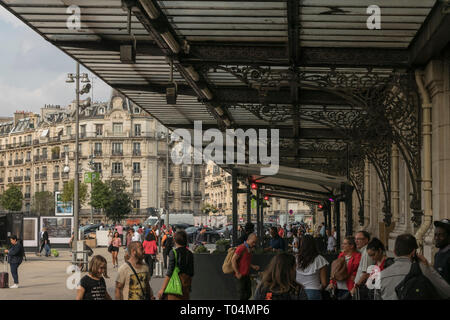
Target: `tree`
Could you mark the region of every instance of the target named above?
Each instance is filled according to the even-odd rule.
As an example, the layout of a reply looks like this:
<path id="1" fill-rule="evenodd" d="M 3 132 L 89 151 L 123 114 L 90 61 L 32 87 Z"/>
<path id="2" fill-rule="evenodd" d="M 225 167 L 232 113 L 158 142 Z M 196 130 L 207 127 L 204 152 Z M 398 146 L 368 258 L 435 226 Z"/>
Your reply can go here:
<path id="1" fill-rule="evenodd" d="M 33 197 L 32 204 L 33 202 L 33 210 L 41 215 L 43 214 L 46 215 L 50 215 L 55 209 L 55 201 L 53 193 L 52 193 L 48 191 L 44 191 L 42 192 L 36 192 Z"/>
<path id="2" fill-rule="evenodd" d="M 108 207 L 111 201 L 112 197 L 112 192 L 110 187 L 109 184 L 102 182 L 104 181 L 98 180 L 94 180 L 93 185 L 92 183 L 91 200 L 90 204 L 95 208 L 98 209 L 104 209 Z"/>
<path id="3" fill-rule="evenodd" d="M 107 182 L 108 187 L 111 191 L 110 201 L 106 203 L 105 210 L 106 216 L 110 219 L 115 223 L 127 217 L 127 216 L 132 210 L 132 198 L 130 193 L 126 192 L 126 188 L 130 185 L 123 179 L 112 179 Z"/>
<path id="4" fill-rule="evenodd" d="M 13 184 L 12 184 L 7 187 L 9 188 L 3 193 L 3 194 L 0 201 L 3 208 L 10 211 L 20 211 L 22 208 L 23 195 L 21 189 L 17 186 Z"/>
<path id="5" fill-rule="evenodd" d="M 74 201 L 74 181 L 73 179 L 68 182 L 68 183 L 64 185 L 63 191 L 61 195 L 61 200 L 66 203 L 69 203 Z M 79 200 L 80 206 L 86 203 L 86 202 L 88 198 L 88 188 L 87 184 L 81 182 L 80 181 L 78 191 L 79 189 Z"/>

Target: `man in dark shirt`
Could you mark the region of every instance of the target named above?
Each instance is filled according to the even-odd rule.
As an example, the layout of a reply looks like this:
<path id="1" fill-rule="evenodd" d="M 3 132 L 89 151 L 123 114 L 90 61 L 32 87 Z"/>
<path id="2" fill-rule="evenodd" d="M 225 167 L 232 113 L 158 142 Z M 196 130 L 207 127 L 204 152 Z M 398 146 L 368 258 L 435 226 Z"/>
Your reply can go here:
<path id="1" fill-rule="evenodd" d="M 254 232 L 254 226 L 251 222 L 247 222 L 245 226 L 245 229 L 243 234 L 237 239 L 237 243 L 236 244 L 237 246 L 242 244 L 247 240 L 248 236 Z"/>
<path id="2" fill-rule="evenodd" d="M 435 229 L 434 238 L 435 246 L 440 249 L 435 255 L 434 263 L 434 267 L 445 280 L 450 284 L 450 220 L 444 219 L 443 221 L 434 221 Z"/>
<path id="3" fill-rule="evenodd" d="M 14 235 L 10 237 L 11 248 L 9 250 L 5 250 L 4 253 L 8 254 L 8 260 L 10 265 L 11 271 L 12 276 L 14 281 L 14 285 L 9 288 L 18 288 L 19 286 L 18 273 L 18 268 L 19 266 L 22 262 L 24 254 L 24 250 L 21 244 L 15 235 Z"/>
<path id="4" fill-rule="evenodd" d="M 285 249 L 285 244 L 283 238 L 279 237 L 281 236 L 279 235 L 276 227 L 272 227 L 270 231 L 272 239 L 270 240 L 269 247 L 264 250 L 268 251 L 272 251 L 270 250 L 277 251 L 279 250 L 284 251 Z"/>

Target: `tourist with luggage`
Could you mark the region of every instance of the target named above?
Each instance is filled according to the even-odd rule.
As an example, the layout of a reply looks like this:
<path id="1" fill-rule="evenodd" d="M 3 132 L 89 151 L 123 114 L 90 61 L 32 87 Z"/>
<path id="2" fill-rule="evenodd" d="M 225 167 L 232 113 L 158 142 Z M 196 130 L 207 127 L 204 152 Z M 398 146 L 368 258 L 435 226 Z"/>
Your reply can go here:
<path id="1" fill-rule="evenodd" d="M 421 255 L 416 252 L 418 248 L 416 238 L 410 234 L 403 234 L 398 236 L 395 242 L 394 251 L 396 257 L 393 264 L 380 272 L 381 300 L 423 300 L 450 299 L 450 286 L 434 268 L 430 266 L 427 260 Z"/>
<path id="2" fill-rule="evenodd" d="M 89 264 L 89 273 L 82 278 L 78 287 L 76 300 L 113 300 L 108 293 L 105 281 L 105 278 L 109 278 L 107 274 L 107 262 L 105 258 L 100 255 L 95 255 L 91 260 Z"/>
<path id="3" fill-rule="evenodd" d="M 296 282 L 296 264 L 295 257 L 287 253 L 280 253 L 273 257 L 266 270 L 263 272 L 261 284 L 257 288 L 254 295 L 254 300 L 308 300 L 308 298 L 303 285 Z"/>
<path id="4" fill-rule="evenodd" d="M 304 235 L 300 243 L 299 251 L 297 258 L 296 281 L 304 287 L 308 300 L 322 300 L 322 296 L 321 291 L 327 287 L 327 268 L 328 262 L 324 257 L 320 255 L 314 238 L 310 235 Z"/>
<path id="5" fill-rule="evenodd" d="M 252 256 L 251 250 L 254 248 L 257 242 L 258 238 L 255 233 L 251 233 L 245 242 L 237 247 L 234 253 L 232 260 L 232 264 L 234 272 L 236 279 L 238 292 L 239 296 L 239 300 L 248 300 L 252 296 L 250 273 L 250 269 L 259 270 L 259 266 L 251 264 Z"/>
<path id="6" fill-rule="evenodd" d="M 158 299 L 177 300 L 189 300 L 191 288 L 192 278 L 194 275 L 194 258 L 192 252 L 187 247 L 188 244 L 187 239 L 187 233 L 183 230 L 179 230 L 174 235 L 175 247 L 169 253 L 169 263 L 164 281 L 158 294 Z M 179 281 L 181 284 L 181 291 L 176 293 L 168 290 L 169 289 L 174 289 L 169 286 L 169 281 Z"/>
<path id="7" fill-rule="evenodd" d="M 435 246 L 440 250 L 435 254 L 434 261 L 434 267 L 445 280 L 450 284 L 450 220 L 446 219 L 434 222 L 435 229 L 434 238 Z"/>
<path id="8" fill-rule="evenodd" d="M 344 238 L 342 245 L 342 250 L 337 259 L 333 262 L 331 267 L 330 282 L 327 290 L 336 291 L 334 295 L 339 300 L 351 300 L 351 295 L 350 293 L 354 286 L 354 282 L 361 257 L 361 253 L 357 252 L 355 238 L 352 236 L 348 236 Z"/>
<path id="9" fill-rule="evenodd" d="M 116 232 L 114 232 L 114 235 L 109 245 L 108 251 L 110 251 L 112 255 L 113 268 L 118 268 L 118 257 L 119 249 L 121 245 L 121 240 L 119 236 L 119 234 L 116 230 Z"/>
<path id="10" fill-rule="evenodd" d="M 151 278 L 148 266 L 143 262 L 144 254 L 144 250 L 142 244 L 139 242 L 131 242 L 127 250 L 129 257 L 125 263 L 118 269 L 118 273 L 116 279 L 115 300 L 155 300 L 150 283 Z"/>
<path id="11" fill-rule="evenodd" d="M 143 243 L 144 253 L 144 260 L 147 264 L 149 268 L 150 276 L 152 277 L 153 275 L 153 270 L 155 261 L 156 263 L 157 255 L 157 246 L 155 237 L 153 233 L 148 233 L 146 238 Z"/>
<path id="12" fill-rule="evenodd" d="M 11 270 L 12 278 L 13 276 L 14 285 L 9 288 L 19 288 L 18 268 L 22 262 L 23 261 L 24 251 L 23 247 L 18 239 L 15 235 L 11 235 L 10 240 L 11 246 L 9 250 L 5 250 L 4 253 L 8 255 L 8 260 Z M 7 284 L 2 284 L 5 285 Z"/>

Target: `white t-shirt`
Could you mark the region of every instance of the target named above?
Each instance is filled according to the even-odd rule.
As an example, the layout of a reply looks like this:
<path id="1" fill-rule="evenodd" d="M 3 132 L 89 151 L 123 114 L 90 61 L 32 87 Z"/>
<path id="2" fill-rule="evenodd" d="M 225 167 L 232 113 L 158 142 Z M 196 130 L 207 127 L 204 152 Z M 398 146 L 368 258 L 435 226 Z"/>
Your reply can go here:
<path id="1" fill-rule="evenodd" d="M 141 241 L 141 237 L 139 233 L 137 231 L 133 234 L 132 239 L 133 243 L 135 241 Z"/>
<path id="2" fill-rule="evenodd" d="M 314 260 L 307 268 L 303 269 L 297 269 L 296 281 L 301 284 L 307 289 L 319 290 L 321 289 L 320 276 L 320 269 L 329 264 L 327 260 L 322 256 L 318 255 Z"/>
<path id="3" fill-rule="evenodd" d="M 358 251 L 361 253 L 361 257 L 359 265 L 355 279 L 355 283 L 359 282 L 363 272 L 366 272 L 368 268 L 368 266 L 375 264 L 375 262 L 368 256 L 367 251 L 367 245 L 362 248 Z"/>
<path id="4" fill-rule="evenodd" d="M 329 238 L 328 236 L 328 241 L 327 250 L 330 251 L 334 251 L 336 245 L 336 241 L 334 237 L 330 236 Z"/>
<path id="5" fill-rule="evenodd" d="M 337 289 L 343 290 L 347 290 L 348 292 L 347 281 L 345 280 L 341 280 L 343 281 L 336 281 L 337 283 Z M 352 256 L 351 255 L 349 256 L 345 256 L 346 265 L 348 265 L 348 263 Z"/>

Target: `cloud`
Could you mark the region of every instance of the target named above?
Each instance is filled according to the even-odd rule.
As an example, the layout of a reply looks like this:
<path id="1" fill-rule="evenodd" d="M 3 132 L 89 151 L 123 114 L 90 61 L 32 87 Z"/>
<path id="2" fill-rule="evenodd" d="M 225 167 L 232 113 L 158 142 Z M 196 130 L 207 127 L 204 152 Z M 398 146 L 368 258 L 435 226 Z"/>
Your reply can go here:
<path id="1" fill-rule="evenodd" d="M 0 6 L 0 21 L 13 26 L 14 28 L 25 27 L 26 25 L 20 20 L 7 10 L 4 7 Z"/>

